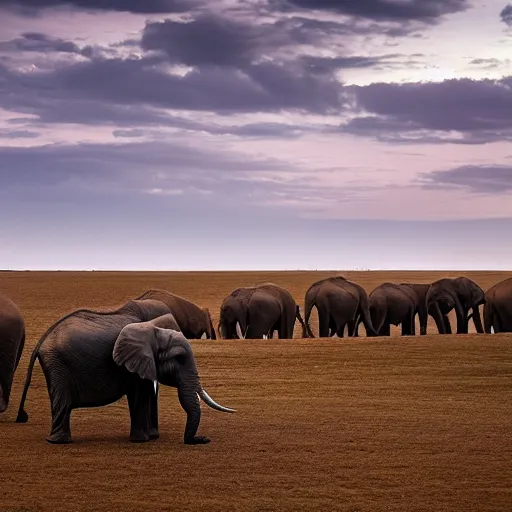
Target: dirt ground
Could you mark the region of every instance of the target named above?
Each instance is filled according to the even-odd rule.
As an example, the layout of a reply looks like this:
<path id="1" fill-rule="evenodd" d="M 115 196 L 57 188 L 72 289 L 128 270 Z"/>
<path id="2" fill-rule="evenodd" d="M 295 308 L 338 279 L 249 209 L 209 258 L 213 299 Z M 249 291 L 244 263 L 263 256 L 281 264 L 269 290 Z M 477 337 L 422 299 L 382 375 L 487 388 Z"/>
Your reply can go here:
<path id="1" fill-rule="evenodd" d="M 187 447 L 181 442 L 186 418 L 174 389 L 160 388 L 160 440 L 135 445 L 128 441 L 129 417 L 125 399 L 106 407 L 73 411 L 72 420 L 73 445 L 55 446 L 44 441 L 50 426 L 49 400 L 40 366 L 36 366 L 26 405 L 30 418 L 27 424 L 14 423 L 30 353 L 39 336 L 60 316 L 78 307 L 113 307 L 153 287 L 171 290 L 211 309 L 216 326 L 221 299 L 235 287 L 271 281 L 287 287 L 302 307 L 304 294 L 310 283 L 337 272 L 199 272 L 195 273 L 27 272 L 1 272 L 0 289 L 19 305 L 27 321 L 27 345 L 16 375 L 9 410 L 0 416 L 0 511 L 112 510 L 157 511 L 386 511 L 512 511 L 512 335 L 438 335 L 431 321 L 428 336 L 399 337 L 395 328 L 392 338 L 192 341 L 204 387 L 217 402 L 237 409 L 237 414 L 224 414 L 204 406 L 199 433 L 213 439 L 209 445 Z M 382 282 L 430 282 L 442 276 L 468 275 L 486 289 L 512 273 L 494 272 L 339 272 L 369 291 Z"/>

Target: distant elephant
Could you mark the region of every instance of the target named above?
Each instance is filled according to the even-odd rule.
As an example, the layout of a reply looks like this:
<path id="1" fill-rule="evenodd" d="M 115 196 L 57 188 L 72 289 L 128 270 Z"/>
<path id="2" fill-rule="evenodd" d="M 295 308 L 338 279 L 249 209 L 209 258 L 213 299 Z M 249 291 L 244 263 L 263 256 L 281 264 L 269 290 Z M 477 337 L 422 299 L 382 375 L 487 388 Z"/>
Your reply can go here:
<path id="1" fill-rule="evenodd" d="M 299 308 L 291 294 L 285 289 L 273 283 L 267 283 L 256 286 L 239 288 L 231 292 L 222 302 L 218 327 L 219 335 L 226 339 L 235 339 L 239 337 L 236 330 L 238 324 L 243 338 L 254 339 L 273 336 L 273 332 L 277 330 L 280 339 L 288 339 L 293 338 L 294 328 L 296 317 L 302 325 L 303 320 L 300 314 Z"/>
<path id="2" fill-rule="evenodd" d="M 408 287 L 394 283 L 386 282 L 375 288 L 369 295 L 369 310 L 372 323 L 373 326 L 380 336 L 390 336 L 390 325 L 401 325 L 401 335 L 415 335 L 415 328 L 416 296 L 414 291 Z M 358 327 L 361 320 L 360 315 L 356 324 L 354 335 L 358 336 Z"/>
<path id="3" fill-rule="evenodd" d="M 319 326 L 319 337 L 327 337 L 336 335 L 343 338 L 346 325 L 348 330 L 348 336 L 354 336 L 357 321 L 360 314 L 368 336 L 377 336 L 378 334 L 372 323 L 369 311 L 368 295 L 360 285 L 347 280 L 341 276 L 333 276 L 313 283 L 308 289 L 305 295 L 305 316 L 303 330 L 303 338 L 314 337 L 309 322 L 312 308 L 316 306 L 318 312 Z"/>
<path id="4" fill-rule="evenodd" d="M 175 330 L 163 329 L 157 325 L 168 325 L 171 320 L 168 306 L 157 300 L 144 299 L 129 301 L 116 310 L 106 311 L 77 310 L 63 317 L 50 327 L 38 342 L 32 354 L 16 422 L 29 421 L 24 405 L 36 357 L 40 362 L 45 376 L 51 403 L 52 429 L 47 441 L 56 444 L 71 443 L 70 415 L 73 409 L 108 405 L 127 395 L 131 421 L 130 440 L 134 442 L 144 442 L 158 438 L 157 383 L 177 387 L 180 403 L 187 415 L 184 442 L 188 444 L 202 444 L 210 441 L 205 437 L 195 437 L 201 414 L 197 393 L 210 407 L 229 412 L 233 411 L 215 403 L 201 387 L 190 345 L 183 335 Z"/>
<path id="5" fill-rule="evenodd" d="M 413 324 L 414 326 L 414 330 L 413 334 L 415 334 L 415 318 L 417 313 L 419 319 L 420 331 L 420 335 L 426 335 L 427 333 L 428 314 L 426 302 L 426 296 L 430 287 L 430 283 L 400 283 L 400 286 L 406 287 L 403 290 L 411 290 L 413 299 L 415 303 L 415 315 Z"/>
<path id="6" fill-rule="evenodd" d="M 491 334 L 492 333 L 512 332 L 512 278 L 508 278 L 494 285 L 485 292 L 485 302 L 483 310 L 484 324 L 485 333 Z"/>
<path id="7" fill-rule="evenodd" d="M 469 320 L 472 316 L 477 333 L 484 333 L 483 329 L 482 322 L 478 306 L 485 303 L 485 295 L 481 287 L 471 280 L 465 277 L 459 277 L 457 278 L 443 278 L 432 283 L 427 293 L 426 299 L 428 313 L 434 318 L 437 327 L 440 334 L 451 334 L 452 330 L 450 322 L 447 316 L 452 309 L 455 309 L 457 320 L 457 333 L 460 334 L 468 333 L 468 326 Z M 469 314 L 470 309 L 473 311 Z"/>
<path id="8" fill-rule="evenodd" d="M 14 374 L 18 366 L 23 351 L 25 340 L 25 326 L 23 317 L 17 305 L 4 295 L 0 295 L 0 413 L 4 412 L 8 407 Z"/>
<path id="9" fill-rule="evenodd" d="M 150 289 L 134 300 L 147 299 L 152 299 L 161 301 L 169 307 L 175 318 L 179 326 L 181 331 L 187 339 L 200 339 L 205 334 L 208 339 L 216 339 L 216 335 L 210 313 L 207 308 L 202 308 L 189 300 L 165 290 L 155 289 Z"/>

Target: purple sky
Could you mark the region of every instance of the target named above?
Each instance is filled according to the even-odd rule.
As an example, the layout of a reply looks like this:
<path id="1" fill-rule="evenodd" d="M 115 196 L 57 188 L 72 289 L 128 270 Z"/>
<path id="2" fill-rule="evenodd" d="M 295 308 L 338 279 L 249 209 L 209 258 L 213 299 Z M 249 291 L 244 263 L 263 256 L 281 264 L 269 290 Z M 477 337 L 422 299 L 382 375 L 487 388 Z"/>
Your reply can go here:
<path id="1" fill-rule="evenodd" d="M 23 269 L 511 269 L 512 247 L 512 5 L 486 0 L 2 0 L 0 14 L 0 268 Z"/>

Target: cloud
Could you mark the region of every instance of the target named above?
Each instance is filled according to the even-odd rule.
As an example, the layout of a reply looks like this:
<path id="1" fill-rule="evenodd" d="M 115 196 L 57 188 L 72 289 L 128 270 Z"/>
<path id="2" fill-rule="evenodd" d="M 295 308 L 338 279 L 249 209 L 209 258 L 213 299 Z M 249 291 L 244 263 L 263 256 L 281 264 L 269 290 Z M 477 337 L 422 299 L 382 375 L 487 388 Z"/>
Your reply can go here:
<path id="1" fill-rule="evenodd" d="M 269 4 L 275 8 L 279 8 L 283 10 L 315 10 L 365 18 L 377 21 L 418 21 L 426 23 L 434 23 L 446 15 L 467 10 L 470 6 L 468 0 L 370 0 L 345 1 L 325 0 L 269 0 Z"/>
<path id="2" fill-rule="evenodd" d="M 420 175 L 418 180 L 424 188 L 444 188 L 453 186 L 465 188 L 474 193 L 495 194 L 502 194 L 508 191 L 512 190 L 512 167 L 508 166 L 490 165 L 467 165 L 452 169 L 432 172 Z"/>
<path id="3" fill-rule="evenodd" d="M 2 5 L 4 7 L 14 9 L 19 12 L 27 14 L 32 14 L 46 8 L 65 7 L 72 7 L 90 11 L 117 11 L 144 14 L 182 13 L 187 12 L 199 6 L 202 2 L 198 0 L 153 0 L 149 1 L 133 0 L 3 0 Z"/>
<path id="4" fill-rule="evenodd" d="M 267 62 L 251 66 L 244 71 L 214 67 L 196 68 L 183 75 L 173 74 L 157 66 L 161 61 L 152 58 L 126 59 L 115 58 L 111 59 L 94 58 L 88 61 L 71 63 L 49 70 L 25 72 L 18 70 L 11 70 L 0 64 L 0 106 L 6 109 L 49 117 L 66 117 L 68 108 L 75 111 L 88 101 L 101 102 L 100 108 L 108 111 L 112 105 L 133 106 L 186 110 L 216 111 L 224 113 L 247 112 L 275 112 L 286 109 L 318 113 L 340 112 L 341 104 L 341 85 L 331 76 L 312 76 L 299 66 L 293 64 L 283 65 Z"/>
<path id="5" fill-rule="evenodd" d="M 508 4 L 501 10 L 500 15 L 501 21 L 508 25 L 508 26 L 512 26 L 512 4 Z"/>
<path id="6" fill-rule="evenodd" d="M 469 65 L 480 67 L 484 69 L 494 69 L 504 65 L 509 65 L 511 61 L 508 59 L 486 58 L 476 58 L 469 61 Z"/>
<path id="7" fill-rule="evenodd" d="M 438 82 L 394 84 L 377 83 L 362 87 L 356 86 L 350 87 L 356 107 L 362 115 L 358 116 L 340 127 L 342 132 L 371 136 L 392 137 L 397 140 L 406 140 L 411 137 L 416 142 L 421 142 L 424 137 L 426 142 L 432 142 L 435 138 L 440 143 L 445 136 L 448 142 L 475 143 L 510 140 L 512 136 L 512 77 L 506 77 L 499 80 L 481 80 L 461 79 Z"/>
<path id="8" fill-rule="evenodd" d="M 0 129 L 0 139 L 4 138 L 5 139 L 31 139 L 39 137 L 39 133 L 33 131 L 25 130 L 6 130 Z"/>
<path id="9" fill-rule="evenodd" d="M 0 177 L 5 191 L 12 186 L 55 186 L 75 181 L 87 185 L 118 191 L 122 188 L 129 190 L 156 190 L 185 189 L 188 185 L 225 194 L 224 187 L 228 184 L 246 184 L 243 188 L 247 190 L 260 186 L 262 173 L 278 173 L 296 171 L 290 164 L 275 159 L 257 158 L 241 153 L 201 148 L 198 144 L 183 145 L 178 142 L 155 141 L 103 144 L 52 144 L 28 147 L 0 147 Z"/>
<path id="10" fill-rule="evenodd" d="M 31 32 L 27 32 L 15 39 L 7 41 L 0 41 L 0 52 L 40 52 L 47 53 L 58 52 L 78 54 L 88 57 L 92 56 L 93 50 L 92 46 L 86 46 L 81 48 L 73 42 L 57 38 L 50 37 L 44 34 Z"/>

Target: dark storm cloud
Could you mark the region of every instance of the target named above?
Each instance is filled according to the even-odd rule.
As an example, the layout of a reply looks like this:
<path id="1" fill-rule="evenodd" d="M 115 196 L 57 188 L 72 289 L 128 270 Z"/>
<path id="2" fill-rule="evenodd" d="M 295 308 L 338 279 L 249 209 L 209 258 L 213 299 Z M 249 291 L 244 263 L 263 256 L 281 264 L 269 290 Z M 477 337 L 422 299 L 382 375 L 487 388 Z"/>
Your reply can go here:
<path id="1" fill-rule="evenodd" d="M 204 3 L 199 0 L 2 0 L 2 7 L 12 8 L 20 12 L 25 12 L 29 14 L 45 8 L 62 6 L 79 8 L 85 10 L 117 11 L 137 13 L 142 14 L 175 13 L 181 13 L 186 12 Z"/>
<path id="2" fill-rule="evenodd" d="M 278 0 L 269 0 L 269 5 L 275 9 L 292 10 L 300 9 L 324 11 L 345 15 L 355 16 L 380 21 L 417 21 L 429 23 L 434 23 L 445 15 L 463 11 L 470 7 L 468 0 L 411 0 L 405 1 L 397 0 Z"/>
<path id="3" fill-rule="evenodd" d="M 500 80 L 473 80 L 469 79 L 447 80 L 442 82 L 395 84 L 377 83 L 362 87 L 350 87 L 358 109 L 366 114 L 362 117 L 356 118 L 341 127 L 342 131 L 355 134 L 372 136 L 388 133 L 399 139 L 407 139 L 407 134 L 424 131 L 425 142 L 432 142 L 432 132 L 459 132 L 463 137 L 459 140 L 450 135 L 449 141 L 475 143 L 509 139 L 512 134 L 512 77 L 507 77 Z M 415 141 L 422 142 L 421 136 Z"/>
<path id="4" fill-rule="evenodd" d="M 73 42 L 51 37 L 44 34 L 28 32 L 21 34 L 21 37 L 6 41 L 0 41 L 0 52 L 36 52 L 47 53 L 58 52 L 78 54 L 88 57 L 91 57 L 93 53 L 93 48 L 89 46 L 81 48 Z"/>
<path id="5" fill-rule="evenodd" d="M 75 102 L 98 101 L 107 109 L 113 105 L 151 107 L 187 110 L 210 110 L 227 113 L 241 112 L 276 111 L 283 109 L 295 109 L 318 113 L 338 112 L 341 105 L 341 85 L 329 77 L 311 75 L 292 63 L 288 65 L 279 65 L 269 62 L 253 65 L 242 71 L 233 68 L 223 69 L 216 67 L 197 68 L 183 76 L 170 74 L 158 67 L 158 59 L 93 59 L 85 62 L 77 62 L 46 71 L 26 73 L 16 70 L 11 70 L 0 64 L 0 106 L 6 109 L 39 115 L 43 120 L 60 115 L 66 116 L 67 108 L 76 109 Z M 56 112 L 52 107 L 62 108 L 64 112 Z"/>
<path id="6" fill-rule="evenodd" d="M 232 19 L 211 13 L 207 13 L 187 22 L 169 20 L 147 23 L 143 31 L 141 46 L 144 50 L 157 50 L 163 52 L 170 62 L 184 64 L 190 66 L 230 66 L 243 69 L 252 64 L 297 44 L 310 45 L 319 44 L 328 37 L 350 29 L 343 25 L 297 17 L 274 20 L 262 23 Z"/>
<path id="7" fill-rule="evenodd" d="M 508 25 L 508 26 L 512 26 L 512 4 L 508 4 L 501 10 L 500 15 L 501 21 Z"/>
<path id="8" fill-rule="evenodd" d="M 476 166 L 467 165 L 448 170 L 438 171 L 422 174 L 419 179 L 420 183 L 426 188 L 444 188 L 452 186 L 461 187 L 468 189 L 473 193 L 500 194 L 512 190 L 512 167 L 500 166 L 490 166 L 488 165 Z"/>

